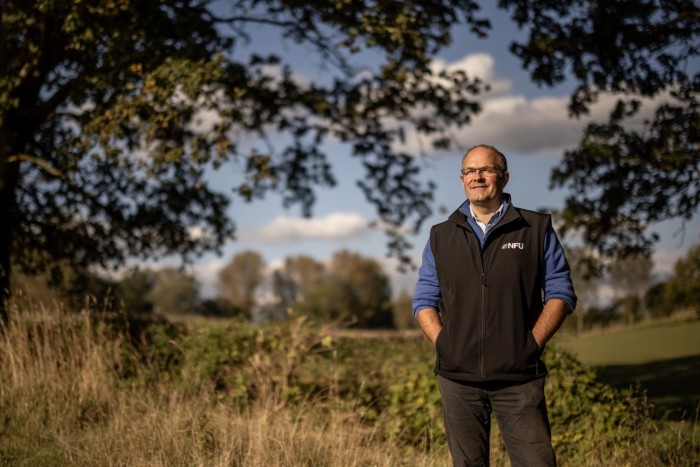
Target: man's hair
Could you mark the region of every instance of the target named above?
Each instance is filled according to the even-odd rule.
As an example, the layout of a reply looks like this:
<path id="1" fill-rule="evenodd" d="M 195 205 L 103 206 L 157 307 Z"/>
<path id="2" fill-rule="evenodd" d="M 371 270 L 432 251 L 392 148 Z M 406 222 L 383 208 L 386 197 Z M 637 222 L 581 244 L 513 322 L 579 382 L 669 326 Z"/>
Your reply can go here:
<path id="1" fill-rule="evenodd" d="M 497 149 L 493 146 L 485 144 L 479 144 L 474 146 L 467 150 L 462 159 L 462 167 L 468 154 L 473 150 L 479 148 L 483 148 L 489 151 L 497 157 L 497 167 L 501 170 L 502 174 L 508 171 L 507 164 L 507 160 L 504 154 Z"/>

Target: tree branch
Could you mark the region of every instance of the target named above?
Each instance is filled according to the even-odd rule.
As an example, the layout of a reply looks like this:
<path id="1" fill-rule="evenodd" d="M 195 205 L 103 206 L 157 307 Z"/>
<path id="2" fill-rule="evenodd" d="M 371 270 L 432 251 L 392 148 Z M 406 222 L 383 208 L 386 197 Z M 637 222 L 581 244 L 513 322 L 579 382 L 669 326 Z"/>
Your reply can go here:
<path id="1" fill-rule="evenodd" d="M 55 177 L 64 179 L 67 178 L 64 173 L 57 169 L 51 165 L 46 161 L 38 157 L 27 154 L 16 154 L 9 157 L 7 161 L 9 163 L 22 161 L 26 161 L 34 164 L 39 166 L 45 170 L 46 172 Z"/>

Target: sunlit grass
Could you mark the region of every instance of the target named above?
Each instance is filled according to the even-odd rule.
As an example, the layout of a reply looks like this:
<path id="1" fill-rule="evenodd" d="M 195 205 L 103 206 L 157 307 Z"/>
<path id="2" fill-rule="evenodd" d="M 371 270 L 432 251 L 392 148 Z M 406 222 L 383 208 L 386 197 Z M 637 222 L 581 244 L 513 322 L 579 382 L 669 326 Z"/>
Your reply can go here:
<path id="1" fill-rule="evenodd" d="M 157 381 L 148 385 L 119 377 L 125 358 L 136 357 L 124 340 L 116 339 L 86 314 L 70 314 L 57 310 L 20 311 L 15 308 L 9 326 L 2 331 L 0 347 L 0 465 L 79 465 L 84 466 L 137 465 L 162 466 L 265 466 L 278 465 L 351 466 L 444 465 L 446 452 L 425 454 L 414 452 L 407 460 L 403 448 L 346 412 L 329 410 L 327 400 L 322 411 L 312 400 L 291 409 L 280 405 L 275 397 L 261 398 L 245 409 L 204 383 L 195 389 Z"/>
<path id="2" fill-rule="evenodd" d="M 584 363 L 594 365 L 637 364 L 700 355 L 700 320 L 695 321 L 678 321 L 643 324 L 631 327 L 622 327 L 610 330 L 584 333 L 580 336 L 564 335 L 556 340 L 571 350 Z"/>
<path id="3" fill-rule="evenodd" d="M 378 412 L 377 402 L 362 385 L 348 386 L 342 378 L 363 373 L 369 379 L 382 377 L 368 358 L 390 358 L 394 365 L 415 364 L 416 350 L 423 343 L 409 338 L 384 343 L 384 339 L 349 338 L 349 359 L 335 358 L 336 347 L 328 351 L 325 340 L 301 320 L 282 327 L 243 335 L 251 352 L 225 374 L 201 372 L 210 368 L 195 359 L 215 361 L 230 350 L 231 341 L 218 341 L 237 328 L 217 323 L 216 332 L 207 335 L 206 323 L 188 324 L 185 338 L 203 332 L 196 342 L 168 336 L 159 344 L 172 351 L 168 358 L 179 358 L 179 373 L 171 373 L 167 362 L 158 362 L 154 347 L 138 348 L 132 336 L 113 330 L 112 324 L 126 318 L 97 319 L 95 314 L 13 305 L 10 311 L 10 321 L 0 334 L 0 465 L 161 466 L 441 466 L 451 465 L 444 439 L 432 439 L 426 444 L 409 442 L 388 428 L 389 423 L 408 427 L 413 420 L 398 420 Z M 571 458 L 559 458 L 559 465 L 688 465 L 699 458 L 695 422 L 688 420 L 679 425 L 653 425 L 649 420 L 641 422 L 635 444 L 609 447 L 604 439 L 588 440 L 587 445 L 601 445 L 600 452 L 576 452 L 574 443 Z M 498 433 L 494 430 L 492 466 L 508 465 Z M 302 358 L 330 351 L 331 357 L 316 360 L 299 371 Z M 314 374 L 328 386 L 314 387 Z M 299 393 L 299 387 L 309 387 L 310 394 Z"/>

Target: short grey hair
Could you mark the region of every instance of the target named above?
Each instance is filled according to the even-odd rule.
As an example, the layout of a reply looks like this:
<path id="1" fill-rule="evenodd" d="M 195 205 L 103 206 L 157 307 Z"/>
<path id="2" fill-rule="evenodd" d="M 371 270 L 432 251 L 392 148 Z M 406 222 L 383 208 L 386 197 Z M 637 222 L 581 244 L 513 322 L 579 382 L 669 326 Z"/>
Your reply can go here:
<path id="1" fill-rule="evenodd" d="M 507 159 L 503 153 L 493 146 L 485 144 L 479 144 L 474 146 L 467 150 L 462 159 L 462 167 L 468 154 L 473 150 L 479 148 L 487 149 L 489 151 L 497 157 L 497 166 L 501 171 L 503 173 L 507 172 L 508 169 L 507 164 Z"/>

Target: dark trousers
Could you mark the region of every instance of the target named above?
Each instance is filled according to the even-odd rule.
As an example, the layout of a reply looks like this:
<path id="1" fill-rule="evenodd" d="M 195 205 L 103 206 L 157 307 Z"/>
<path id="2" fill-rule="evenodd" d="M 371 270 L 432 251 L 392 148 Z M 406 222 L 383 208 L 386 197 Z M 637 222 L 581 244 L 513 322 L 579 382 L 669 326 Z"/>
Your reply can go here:
<path id="1" fill-rule="evenodd" d="M 551 432 L 547 412 L 544 393 L 544 378 L 524 383 L 469 383 L 451 380 L 438 375 L 438 382 L 441 393 L 447 439 L 454 466 L 489 466 L 489 442 L 491 423 L 491 413 L 494 413 L 503 438 L 512 467 L 524 466 L 528 467 L 555 466 L 556 462 L 551 442 Z"/>

